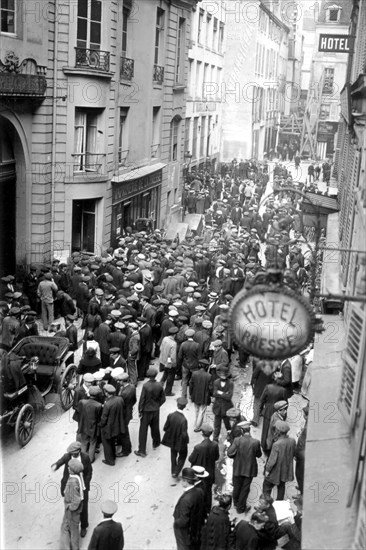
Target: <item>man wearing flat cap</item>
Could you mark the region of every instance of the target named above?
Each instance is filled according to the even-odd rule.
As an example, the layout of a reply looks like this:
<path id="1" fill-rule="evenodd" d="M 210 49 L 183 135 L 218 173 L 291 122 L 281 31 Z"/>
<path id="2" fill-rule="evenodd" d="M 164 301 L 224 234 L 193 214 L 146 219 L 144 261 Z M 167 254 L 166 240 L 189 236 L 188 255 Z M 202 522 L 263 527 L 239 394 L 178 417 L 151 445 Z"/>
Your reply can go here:
<path id="1" fill-rule="evenodd" d="M 81 514 L 85 504 L 83 495 L 85 491 L 85 486 L 83 476 L 83 464 L 76 458 L 72 458 L 67 464 L 69 475 L 66 483 L 64 495 L 64 515 L 61 527 L 61 548 L 69 548 L 79 550 L 79 525 L 81 518 Z"/>
<path id="2" fill-rule="evenodd" d="M 170 448 L 171 460 L 171 474 L 173 478 L 177 478 L 182 470 L 185 461 L 188 454 L 188 445 L 189 441 L 187 420 L 183 412 L 187 404 L 187 399 L 180 397 L 177 400 L 177 410 L 174 412 L 169 414 L 166 421 L 163 429 L 165 433 L 162 439 L 162 444 Z"/>
<path id="3" fill-rule="evenodd" d="M 80 518 L 81 528 L 81 537 L 85 537 L 88 526 L 88 498 L 93 470 L 90 459 L 87 453 L 81 451 L 81 444 L 79 441 L 75 441 L 68 446 L 67 451 L 58 461 L 51 465 L 51 470 L 56 471 L 64 464 L 64 469 L 61 481 L 61 494 L 64 498 L 66 494 L 66 486 L 69 479 L 70 473 L 68 465 L 71 460 L 74 460 L 82 466 L 83 478 L 83 482 L 84 486 L 83 491 L 83 505 Z"/>
<path id="4" fill-rule="evenodd" d="M 213 388 L 213 394 L 214 402 L 212 407 L 212 411 L 215 415 L 214 422 L 214 440 L 218 441 L 221 429 L 222 420 L 224 422 L 226 430 L 230 430 L 231 428 L 229 419 L 226 415 L 227 410 L 233 407 L 232 399 L 234 387 L 233 382 L 227 378 L 229 378 L 229 369 L 226 367 L 221 367 L 217 370 L 218 378 L 214 381 Z"/>
<path id="5" fill-rule="evenodd" d="M 211 510 L 212 498 L 212 486 L 215 481 L 215 473 L 216 469 L 215 466 L 218 459 L 219 461 L 219 447 L 217 442 L 210 439 L 213 432 L 213 427 L 205 423 L 201 425 L 201 430 L 203 438 L 202 442 L 196 445 L 188 459 L 192 466 L 202 466 L 207 471 L 209 475 L 205 481 L 207 489 L 205 493 L 205 505 L 207 514 Z"/>
<path id="6" fill-rule="evenodd" d="M 277 500 L 284 500 L 285 496 L 285 490 L 286 482 L 294 480 L 294 474 L 293 463 L 296 447 L 296 440 L 288 436 L 290 425 L 285 421 L 279 420 L 275 423 L 275 427 L 278 432 L 278 437 L 272 446 L 271 452 L 265 467 L 265 476 L 263 484 L 263 493 L 270 495 L 274 486 L 277 486 Z"/>
<path id="7" fill-rule="evenodd" d="M 200 431 L 204 415 L 208 406 L 211 402 L 212 387 L 211 376 L 208 372 L 209 360 L 201 358 L 199 361 L 199 369 L 193 372 L 189 384 L 190 396 L 195 408 L 195 420 L 194 431 L 196 432 Z"/>
<path id="8" fill-rule="evenodd" d="M 104 457 L 103 463 L 110 466 L 115 466 L 116 448 L 116 438 L 123 436 L 125 432 L 124 404 L 122 397 L 116 395 L 116 388 L 110 384 L 106 384 L 104 387 L 104 391 L 106 398 L 100 423 L 101 431 L 101 435 L 104 452 Z"/>
<path id="9" fill-rule="evenodd" d="M 123 373 L 120 378 L 121 387 L 118 395 L 123 398 L 124 408 L 125 429 L 125 433 L 121 435 L 118 442 L 121 446 L 121 451 L 117 452 L 116 455 L 118 457 L 125 457 L 132 453 L 132 446 L 130 438 L 129 429 L 129 424 L 133 417 L 133 408 L 137 401 L 136 394 L 136 390 L 135 386 L 130 383 L 128 373 Z"/>
<path id="10" fill-rule="evenodd" d="M 160 356 L 159 358 L 160 370 L 163 370 L 163 375 L 160 381 L 163 386 L 166 382 L 165 393 L 166 396 L 173 396 L 172 390 L 175 376 L 177 361 L 177 347 L 176 336 L 178 332 L 178 328 L 174 326 L 169 329 L 169 334 L 163 338 L 160 348 Z"/>
<path id="11" fill-rule="evenodd" d="M 182 343 L 179 349 L 178 356 L 178 369 L 181 368 L 182 370 L 182 397 L 187 398 L 187 388 L 191 378 L 192 372 L 198 369 L 199 355 L 200 347 L 198 343 L 194 341 L 193 337 L 196 332 L 192 329 L 188 329 L 185 333 L 187 340 Z"/>
<path id="12" fill-rule="evenodd" d="M 99 400 L 103 390 L 97 386 L 91 386 L 89 389 L 89 399 L 81 399 L 78 404 L 79 421 L 78 422 L 78 431 L 80 439 L 82 452 L 88 453 L 91 463 L 93 463 L 95 459 L 95 451 L 100 430 L 99 425 L 102 413 L 102 405 Z"/>
<path id="13" fill-rule="evenodd" d="M 44 278 L 39 284 L 37 290 L 37 294 L 41 302 L 41 316 L 44 330 L 47 331 L 49 325 L 53 323 L 54 317 L 54 301 L 58 288 L 54 282 L 52 278 L 52 274 L 50 272 L 45 273 Z"/>
<path id="14" fill-rule="evenodd" d="M 238 513 L 247 513 L 250 509 L 247 505 L 247 499 L 249 494 L 252 481 L 258 474 L 257 458 L 261 457 L 262 453 L 259 440 L 253 438 L 250 433 L 250 422 L 245 421 L 238 424 L 241 428 L 242 434 L 234 439 L 227 452 L 229 458 L 234 458 L 233 469 L 233 501 Z"/>
<path id="15" fill-rule="evenodd" d="M 138 380 L 143 381 L 146 375 L 151 359 L 154 341 L 152 332 L 152 328 L 147 322 L 147 318 L 143 316 L 142 317 L 138 317 L 140 341 L 140 356 L 137 362 Z"/>
<path id="16" fill-rule="evenodd" d="M 103 519 L 94 529 L 91 539 L 89 543 L 88 550 L 123 550 L 124 546 L 124 536 L 122 524 L 113 520 L 113 515 L 119 510 L 117 505 L 114 501 L 108 500 L 101 503 L 101 510 L 103 515 Z"/>
<path id="17" fill-rule="evenodd" d="M 200 481 L 195 472 L 192 468 L 184 468 L 182 471 L 182 482 L 184 491 L 178 500 L 173 513 L 174 521 L 174 532 L 177 546 L 177 550 L 198 550 L 200 547 L 201 531 L 204 523 L 204 493 L 202 488 L 195 486 Z"/>
<path id="18" fill-rule="evenodd" d="M 278 437 L 278 431 L 275 427 L 277 420 L 286 420 L 288 407 L 288 402 L 284 400 L 279 400 L 274 405 L 274 411 L 271 418 L 268 431 L 266 443 L 267 448 L 270 453 L 273 443 Z"/>
<path id="19" fill-rule="evenodd" d="M 166 399 L 163 387 L 156 379 L 158 373 L 157 369 L 150 367 L 146 374 L 149 379 L 142 387 L 138 407 L 140 419 L 139 438 L 139 447 L 138 451 L 134 451 L 137 456 L 146 457 L 146 448 L 148 427 L 150 426 L 153 445 L 154 450 L 155 449 L 160 446 L 161 441 L 159 424 L 160 416 L 160 407 L 165 403 Z"/>

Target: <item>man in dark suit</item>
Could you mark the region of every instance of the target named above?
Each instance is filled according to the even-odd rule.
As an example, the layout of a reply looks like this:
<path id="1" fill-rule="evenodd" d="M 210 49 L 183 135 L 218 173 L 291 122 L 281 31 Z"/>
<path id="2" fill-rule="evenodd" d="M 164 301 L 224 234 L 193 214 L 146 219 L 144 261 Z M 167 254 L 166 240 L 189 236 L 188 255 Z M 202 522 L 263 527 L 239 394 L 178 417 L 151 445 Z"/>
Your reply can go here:
<path id="1" fill-rule="evenodd" d="M 283 420 L 279 420 L 275 423 L 275 427 L 278 432 L 278 438 L 273 444 L 270 455 L 265 467 L 265 478 L 263 484 L 263 494 L 270 494 L 274 486 L 277 486 L 277 500 L 284 500 L 286 482 L 294 480 L 294 474 L 293 463 L 296 447 L 296 440 L 286 435 L 290 429 L 289 424 Z"/>
<path id="2" fill-rule="evenodd" d="M 116 346 L 117 347 L 111 347 L 110 350 L 110 366 L 113 370 L 114 369 L 119 367 L 126 371 L 126 362 L 122 355 L 121 350 L 120 348 Z"/>
<path id="3" fill-rule="evenodd" d="M 219 447 L 217 442 L 210 439 L 214 429 L 209 424 L 203 424 L 201 428 L 202 434 L 204 439 L 200 444 L 196 445 L 188 459 L 192 466 L 202 466 L 209 474 L 209 475 L 205 482 L 207 489 L 205 493 L 205 504 L 207 513 L 211 510 L 212 498 L 212 486 L 215 481 L 215 468 L 216 462 L 219 458 Z"/>
<path id="4" fill-rule="evenodd" d="M 214 421 L 214 440 L 217 442 L 220 434 L 222 419 L 228 432 L 231 428 L 229 417 L 225 416 L 227 411 L 234 406 L 232 400 L 234 385 L 232 381 L 228 380 L 229 374 L 229 369 L 225 367 L 221 367 L 217 371 L 219 378 L 214 381 L 213 392 L 214 403 L 212 409 L 215 416 Z"/>
<path id="5" fill-rule="evenodd" d="M 190 396 L 195 408 L 195 422 L 194 431 L 196 432 L 200 431 L 206 409 L 211 401 L 210 395 L 212 391 L 211 382 L 211 375 L 207 372 L 208 364 L 208 359 L 199 359 L 199 370 L 193 372 L 191 378 L 189 386 L 190 390 Z"/>
<path id="6" fill-rule="evenodd" d="M 99 424 L 102 412 L 102 404 L 97 400 L 103 391 L 97 386 L 91 386 L 89 389 L 89 399 L 81 399 L 78 404 L 79 421 L 78 422 L 78 430 L 82 447 L 82 451 L 88 453 L 88 454 L 92 464 L 95 459 L 95 451 L 97 443 L 97 439 L 99 434 Z"/>
<path id="7" fill-rule="evenodd" d="M 235 439 L 227 451 L 229 457 L 234 459 L 233 468 L 233 501 L 238 513 L 247 513 L 250 509 L 246 504 L 253 478 L 257 476 L 258 472 L 257 458 L 261 457 L 262 453 L 259 440 L 252 438 L 250 434 L 250 422 L 245 421 L 238 424 L 240 425 L 243 434 Z"/>
<path id="8" fill-rule="evenodd" d="M 188 329 L 185 333 L 187 340 L 183 342 L 179 349 L 178 356 L 178 360 L 177 365 L 179 370 L 180 366 L 182 369 L 182 397 L 187 398 L 187 388 L 191 378 L 192 372 L 198 369 L 199 359 L 200 345 L 192 339 L 195 333 L 194 329 Z"/>
<path id="9" fill-rule="evenodd" d="M 125 433 L 124 407 L 123 398 L 115 395 L 116 391 L 116 388 L 110 384 L 105 384 L 104 389 L 106 397 L 100 424 L 101 430 L 101 435 L 105 458 L 102 462 L 107 465 L 114 466 L 116 453 L 115 448 L 115 438 Z"/>
<path id="10" fill-rule="evenodd" d="M 122 524 L 113 520 L 112 517 L 117 512 L 118 508 L 117 504 L 113 501 L 108 500 L 103 502 L 101 505 L 101 510 L 103 514 L 103 520 L 95 527 L 87 550 L 123 550 L 124 546 L 124 536 Z"/>
<path id="11" fill-rule="evenodd" d="M 83 505 L 80 517 L 80 521 L 81 529 L 80 536 L 85 538 L 88 526 L 88 498 L 93 470 L 88 454 L 81 451 L 81 444 L 79 441 L 75 441 L 68 446 L 67 451 L 58 461 L 51 465 L 51 469 L 56 472 L 63 464 L 64 468 L 63 475 L 61 481 L 61 494 L 64 498 L 66 485 L 70 475 L 68 466 L 70 459 L 76 459 L 80 460 L 83 466 L 83 478 L 85 489 L 83 492 Z"/>
<path id="12" fill-rule="evenodd" d="M 137 320 L 140 324 L 139 332 L 140 336 L 140 356 L 137 362 L 138 380 L 142 381 L 145 378 L 149 365 L 153 348 L 153 342 L 152 327 L 147 324 L 147 319 L 144 317 L 139 317 Z"/>
<path id="13" fill-rule="evenodd" d="M 201 531 L 204 521 L 204 494 L 203 490 L 195 485 L 199 480 L 192 468 L 184 468 L 182 472 L 182 482 L 184 490 L 175 507 L 173 515 L 174 517 L 174 532 L 177 546 L 177 550 L 196 550 L 200 548 L 200 541 Z"/>
<path id="14" fill-rule="evenodd" d="M 274 412 L 274 405 L 276 402 L 286 400 L 286 392 L 285 388 L 281 387 L 276 383 L 272 383 L 267 385 L 264 390 L 260 399 L 259 410 L 259 415 L 263 410 L 263 422 L 261 438 L 261 445 L 264 452 L 268 454 L 269 450 L 267 446 L 267 440 L 268 432 L 270 425 L 270 421 L 272 416 Z"/>
<path id="15" fill-rule="evenodd" d="M 129 432 L 129 423 L 133 417 L 133 408 L 137 400 L 136 395 L 136 389 L 134 385 L 130 384 L 129 377 L 127 373 L 123 373 L 120 377 L 121 383 L 121 388 L 119 392 L 119 396 L 123 397 L 124 406 L 125 432 L 120 438 L 122 450 L 115 455 L 118 457 L 124 457 L 129 455 L 132 451 L 132 447 Z"/>
<path id="16" fill-rule="evenodd" d="M 166 400 L 166 399 L 163 387 L 156 379 L 158 373 L 157 369 L 150 367 L 147 372 L 146 375 L 149 379 L 142 387 L 138 408 L 140 417 L 139 442 L 139 450 L 134 452 L 137 456 L 146 457 L 146 447 L 148 427 L 150 426 L 153 444 L 153 448 L 157 448 L 161 443 L 159 426 L 160 408 Z"/>
<path id="17" fill-rule="evenodd" d="M 82 384 L 80 384 L 75 390 L 73 400 L 73 406 L 74 412 L 72 418 L 75 421 L 79 423 L 79 418 L 80 418 L 78 406 L 80 400 L 89 398 L 89 389 L 94 382 L 94 376 L 90 373 L 84 373 L 83 378 Z M 77 430 L 76 439 L 79 440 L 80 438 L 79 431 L 79 427 Z"/>
<path id="18" fill-rule="evenodd" d="M 189 440 L 188 431 L 188 424 L 183 412 L 187 404 L 187 399 L 180 397 L 177 400 L 177 411 L 170 414 L 168 416 L 163 429 L 165 433 L 162 440 L 162 444 L 170 448 L 171 452 L 171 474 L 173 478 L 177 478 L 183 468 L 188 452 L 188 444 Z"/>
<path id="19" fill-rule="evenodd" d="M 261 367 L 261 362 L 256 360 L 253 366 L 252 378 L 250 383 L 252 387 L 254 399 L 253 404 L 253 413 L 252 426 L 258 426 L 259 422 L 259 415 L 260 399 L 265 388 L 268 383 L 269 385 L 272 381 L 272 374 L 266 374 Z"/>
<path id="20" fill-rule="evenodd" d="M 76 326 L 74 324 L 74 319 L 75 321 L 74 315 L 68 314 L 65 319 L 66 336 L 68 339 L 70 343 L 70 351 L 76 351 L 78 348 L 78 334 Z"/>
<path id="21" fill-rule="evenodd" d="M 107 368 L 109 366 L 110 356 L 110 336 L 111 330 L 110 326 L 112 321 L 111 319 L 107 319 L 107 320 L 103 322 L 95 329 L 94 334 L 95 340 L 99 343 L 101 356 L 102 366 L 103 368 Z"/>

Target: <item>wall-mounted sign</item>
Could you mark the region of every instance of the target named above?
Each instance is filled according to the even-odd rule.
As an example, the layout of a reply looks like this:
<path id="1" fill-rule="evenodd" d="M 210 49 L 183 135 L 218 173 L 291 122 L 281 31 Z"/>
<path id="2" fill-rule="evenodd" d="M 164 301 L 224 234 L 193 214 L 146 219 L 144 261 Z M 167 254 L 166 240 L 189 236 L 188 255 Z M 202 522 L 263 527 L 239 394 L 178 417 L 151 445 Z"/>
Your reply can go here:
<path id="1" fill-rule="evenodd" d="M 318 51 L 321 52 L 345 53 L 349 53 L 351 51 L 353 44 L 353 37 L 349 35 L 324 34 L 320 34 L 319 39 L 319 44 Z"/>
<path id="2" fill-rule="evenodd" d="M 295 355 L 307 346 L 314 334 L 314 316 L 312 308 L 307 300 L 288 287 L 275 287 L 268 285 L 257 285 L 248 291 L 244 290 L 237 294 L 232 302 L 230 313 L 230 323 L 232 332 L 237 344 L 250 354 L 257 357 L 269 359 L 284 359 Z"/>

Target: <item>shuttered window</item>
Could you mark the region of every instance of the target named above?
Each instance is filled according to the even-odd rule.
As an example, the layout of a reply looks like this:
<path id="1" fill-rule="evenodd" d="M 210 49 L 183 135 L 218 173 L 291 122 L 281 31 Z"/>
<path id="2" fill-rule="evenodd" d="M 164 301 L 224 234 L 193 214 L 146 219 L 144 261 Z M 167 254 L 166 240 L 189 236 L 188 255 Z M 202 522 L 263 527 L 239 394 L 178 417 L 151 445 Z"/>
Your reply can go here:
<path id="1" fill-rule="evenodd" d="M 356 190 L 358 183 L 360 160 L 360 154 L 351 146 L 349 149 L 349 157 L 347 165 L 347 174 L 344 201 L 341 218 L 341 241 L 342 247 L 347 249 L 351 246 L 355 212 L 355 208 Z M 341 256 L 342 270 L 342 281 L 345 286 L 346 284 L 349 270 L 350 256 L 348 252 L 342 252 Z"/>
<path id="2" fill-rule="evenodd" d="M 366 5 L 363 1 L 360 6 L 360 12 L 358 18 L 358 27 L 356 33 L 355 58 L 354 56 L 352 75 L 352 82 L 356 80 L 359 74 L 365 73 L 366 69 Z"/>
<path id="3" fill-rule="evenodd" d="M 362 361 L 364 357 L 364 352 L 366 336 L 365 329 L 366 324 L 365 319 L 365 314 L 359 305 L 352 304 L 350 310 L 346 349 L 344 353 L 344 364 L 341 384 L 340 397 L 340 405 L 345 416 L 352 426 L 354 421 L 355 409 L 355 403 L 358 397 L 357 386 L 357 382 L 359 383 L 363 366 Z"/>
<path id="4" fill-rule="evenodd" d="M 366 468 L 364 465 L 363 472 L 363 478 L 361 484 L 360 492 L 361 496 L 355 533 L 355 537 L 353 545 L 351 550 L 364 550 L 366 546 Z"/>

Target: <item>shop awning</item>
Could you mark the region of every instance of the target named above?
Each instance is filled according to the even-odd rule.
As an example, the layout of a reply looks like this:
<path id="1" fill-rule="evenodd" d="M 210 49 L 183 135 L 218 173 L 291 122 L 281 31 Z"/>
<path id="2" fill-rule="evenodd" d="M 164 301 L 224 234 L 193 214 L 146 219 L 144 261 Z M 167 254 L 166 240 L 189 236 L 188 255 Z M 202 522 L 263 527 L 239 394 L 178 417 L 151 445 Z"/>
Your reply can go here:
<path id="1" fill-rule="evenodd" d="M 160 163 L 155 164 L 136 168 L 122 174 L 114 176 L 112 179 L 112 183 L 118 183 L 135 180 L 149 175 L 162 169 L 166 166 L 166 163 Z"/>
<path id="2" fill-rule="evenodd" d="M 336 198 L 309 192 L 307 192 L 306 195 L 312 203 L 316 205 L 327 209 L 334 212 L 340 211 L 339 210 L 338 202 Z M 304 201 L 303 205 L 310 204 L 306 200 L 305 198 Z"/>

